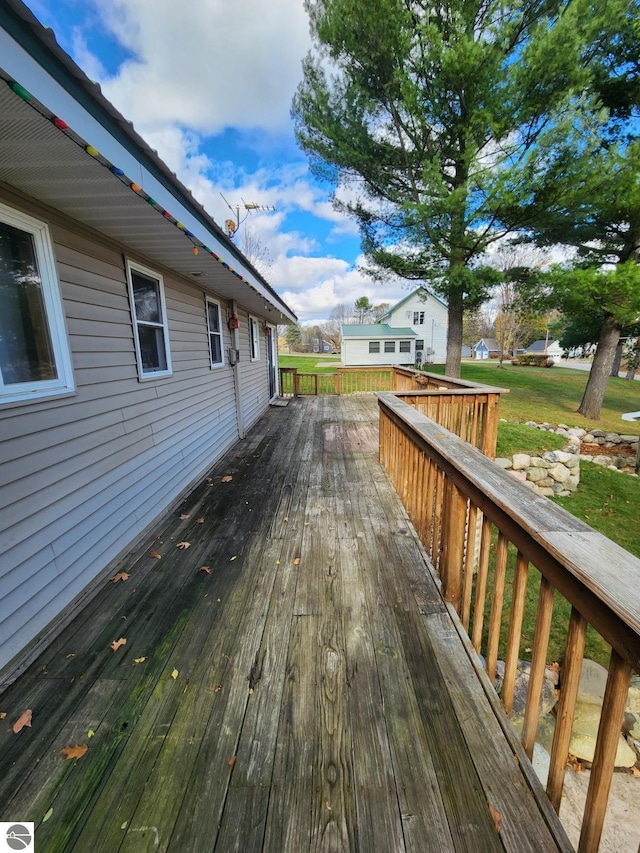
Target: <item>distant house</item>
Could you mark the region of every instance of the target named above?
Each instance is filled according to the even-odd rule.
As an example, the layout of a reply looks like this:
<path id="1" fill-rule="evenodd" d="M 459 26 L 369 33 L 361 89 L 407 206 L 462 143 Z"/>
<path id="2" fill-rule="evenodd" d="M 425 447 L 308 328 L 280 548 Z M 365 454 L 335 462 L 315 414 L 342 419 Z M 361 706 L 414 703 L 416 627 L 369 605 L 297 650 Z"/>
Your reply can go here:
<path id="1" fill-rule="evenodd" d="M 419 287 L 397 303 L 382 317 L 379 323 L 366 325 L 342 325 L 341 330 L 342 345 L 341 352 L 342 362 L 347 366 L 385 364 L 445 363 L 449 311 L 445 303 L 423 287 Z"/>
<path id="2" fill-rule="evenodd" d="M 312 338 L 312 351 L 315 353 L 324 354 L 328 354 L 332 352 L 333 348 L 332 344 L 328 341 L 324 339 L 320 338 Z"/>
<path id="3" fill-rule="evenodd" d="M 261 415 L 278 392 L 277 325 L 296 323 L 296 316 L 156 154 L 19 0 L 5 0 L 0 17 L 0 563 L 0 677 L 50 639 L 132 546 L 186 493 Z"/>
<path id="4" fill-rule="evenodd" d="M 341 326 L 341 361 L 346 366 L 365 366 L 413 364 L 414 360 L 416 333 L 410 328 L 396 328 L 384 323 L 375 324 L 347 324 Z"/>
<path id="5" fill-rule="evenodd" d="M 526 349 L 526 354 L 546 354 L 556 362 L 562 358 L 564 350 L 560 345 L 559 340 L 547 340 L 543 339 L 535 342 Z"/>
<path id="6" fill-rule="evenodd" d="M 465 344 L 462 345 L 461 354 L 462 358 L 468 358 L 472 357 L 473 353 L 472 348 L 469 346 Z"/>
<path id="7" fill-rule="evenodd" d="M 492 358 L 499 358 L 501 349 L 496 339 L 490 338 L 481 338 L 474 347 L 474 357 L 480 360 Z"/>

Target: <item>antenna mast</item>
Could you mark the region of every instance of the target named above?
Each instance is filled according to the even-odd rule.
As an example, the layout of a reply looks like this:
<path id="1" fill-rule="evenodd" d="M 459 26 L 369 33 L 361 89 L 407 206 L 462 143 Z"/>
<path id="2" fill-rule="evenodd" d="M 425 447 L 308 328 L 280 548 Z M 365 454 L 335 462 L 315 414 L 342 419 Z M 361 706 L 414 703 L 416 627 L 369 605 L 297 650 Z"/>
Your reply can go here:
<path id="1" fill-rule="evenodd" d="M 240 226 L 252 212 L 256 212 L 275 211 L 275 206 L 260 205 L 252 202 L 245 202 L 243 198 L 240 203 L 232 204 L 220 193 L 223 200 L 234 216 L 234 218 L 226 219 L 224 225 L 225 231 L 230 239 L 233 239 Z"/>

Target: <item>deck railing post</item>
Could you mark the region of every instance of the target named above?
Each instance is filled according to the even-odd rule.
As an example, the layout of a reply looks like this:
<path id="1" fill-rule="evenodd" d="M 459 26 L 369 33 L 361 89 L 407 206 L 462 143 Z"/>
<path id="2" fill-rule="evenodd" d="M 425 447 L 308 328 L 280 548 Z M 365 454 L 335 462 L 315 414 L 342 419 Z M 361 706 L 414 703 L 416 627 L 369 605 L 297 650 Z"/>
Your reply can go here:
<path id="1" fill-rule="evenodd" d="M 442 539 L 442 554 L 440 574 L 443 585 L 444 598 L 451 603 L 458 613 L 460 611 L 466 524 L 467 500 L 451 480 L 447 479 L 444 490 L 443 526 Z"/>
<path id="2" fill-rule="evenodd" d="M 595 751 L 585 806 L 578 853 L 597 853 L 602 832 L 615 762 L 616 753 L 621 731 L 621 727 L 631 674 L 631 667 L 616 651 L 612 650 Z"/>

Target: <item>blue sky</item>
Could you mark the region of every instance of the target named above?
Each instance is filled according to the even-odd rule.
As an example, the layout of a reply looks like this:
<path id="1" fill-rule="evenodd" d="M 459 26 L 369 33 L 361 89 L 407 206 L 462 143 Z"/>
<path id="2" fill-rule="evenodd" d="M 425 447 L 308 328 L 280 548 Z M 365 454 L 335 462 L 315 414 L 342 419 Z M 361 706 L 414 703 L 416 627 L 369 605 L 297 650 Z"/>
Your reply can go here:
<path id="1" fill-rule="evenodd" d="M 357 268 L 360 245 L 354 222 L 332 209 L 328 190 L 311 177 L 305 156 L 297 147 L 289 113 L 291 100 L 301 76 L 301 61 L 311 45 L 303 0 L 91 0 L 25 0 L 41 23 L 53 29 L 60 44 L 143 136 L 221 225 L 231 215 L 219 193 L 233 205 L 248 202 L 275 208 L 274 212 L 250 213 L 235 240 L 240 244 L 247 225 L 256 239 L 268 249 L 270 264 L 263 272 L 304 323 L 325 319 L 337 304 L 350 304 L 364 294 L 375 304 L 398 301 L 408 293 L 405 283 L 380 285 L 363 276 Z"/>

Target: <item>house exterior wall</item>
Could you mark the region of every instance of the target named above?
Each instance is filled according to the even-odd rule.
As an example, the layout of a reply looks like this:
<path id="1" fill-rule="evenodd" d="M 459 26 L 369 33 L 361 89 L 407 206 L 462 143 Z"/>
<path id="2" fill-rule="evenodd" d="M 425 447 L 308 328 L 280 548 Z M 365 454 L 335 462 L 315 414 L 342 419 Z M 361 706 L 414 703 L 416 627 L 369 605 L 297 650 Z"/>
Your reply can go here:
<path id="1" fill-rule="evenodd" d="M 231 337 L 226 325 L 226 302 L 221 299 L 224 366 L 210 367 L 204 291 L 194 283 L 157 269 L 163 275 L 173 375 L 140 382 L 137 370 L 131 309 L 127 289 L 125 258 L 154 267 L 142 258 L 124 256 L 121 249 L 2 191 L 0 200 L 49 223 L 70 345 L 76 389 L 74 395 L 0 405 L 0 669 L 23 649 L 130 544 L 233 444 L 238 436 L 234 374 L 227 357 Z M 263 345 L 259 362 L 249 362 L 246 312 L 240 311 L 243 415 L 246 427 L 252 425 L 268 403 L 266 351 Z"/>
<path id="2" fill-rule="evenodd" d="M 414 343 L 412 339 L 410 354 L 398 352 L 400 340 L 407 340 L 403 336 L 396 339 L 395 353 L 384 353 L 384 339 L 380 339 L 380 353 L 369 353 L 369 340 L 379 340 L 372 337 L 365 339 L 343 339 L 341 357 L 342 363 L 346 366 L 367 366 L 412 364 L 414 360 Z"/>
<path id="3" fill-rule="evenodd" d="M 445 305 L 428 294 L 423 301 L 418 293 L 414 294 L 396 308 L 392 308 L 385 320 L 390 326 L 410 328 L 415 332 L 417 339 L 424 340 L 423 361 L 431 361 L 435 363 L 444 363 L 446 359 L 446 353 L 448 318 L 448 311 Z M 424 323 L 413 323 L 414 312 L 424 312 Z M 428 348 L 434 350 L 433 355 L 427 355 Z"/>

